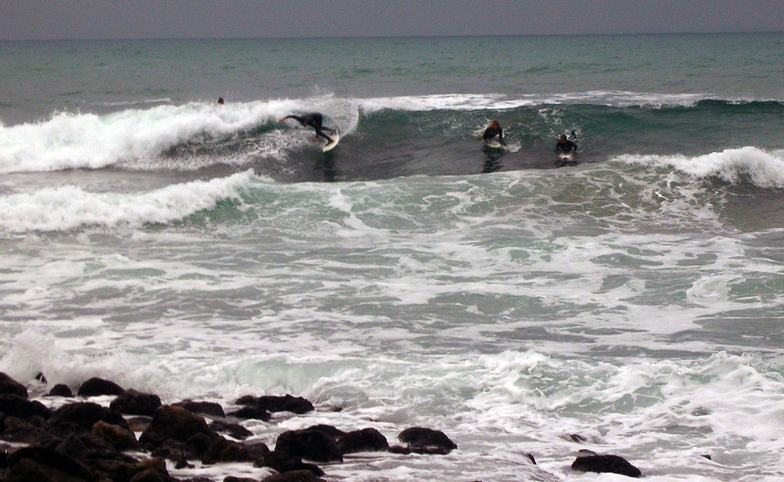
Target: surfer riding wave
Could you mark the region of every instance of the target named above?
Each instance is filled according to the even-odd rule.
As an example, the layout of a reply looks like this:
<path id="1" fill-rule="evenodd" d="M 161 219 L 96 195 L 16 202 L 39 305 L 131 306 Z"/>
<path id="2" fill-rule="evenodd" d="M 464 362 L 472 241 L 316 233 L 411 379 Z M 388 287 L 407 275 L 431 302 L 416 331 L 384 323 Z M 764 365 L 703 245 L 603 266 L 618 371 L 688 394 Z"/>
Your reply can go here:
<path id="1" fill-rule="evenodd" d="M 294 115 L 289 115 L 279 120 L 279 123 L 283 123 L 287 119 L 294 119 L 301 123 L 305 127 L 314 127 L 316 134 L 316 139 L 321 136 L 327 140 L 326 146 L 334 142 L 334 139 L 323 132 L 326 131 L 333 135 L 335 135 L 337 131 L 333 129 L 323 126 L 323 115 L 320 113 L 310 113 L 302 116 Z"/>

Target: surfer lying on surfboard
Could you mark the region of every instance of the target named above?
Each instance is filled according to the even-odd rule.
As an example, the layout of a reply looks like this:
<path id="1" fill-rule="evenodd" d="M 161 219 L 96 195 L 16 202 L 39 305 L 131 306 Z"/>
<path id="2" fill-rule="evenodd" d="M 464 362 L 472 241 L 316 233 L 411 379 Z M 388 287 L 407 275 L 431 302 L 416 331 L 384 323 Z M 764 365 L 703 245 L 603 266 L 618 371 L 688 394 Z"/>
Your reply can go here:
<path id="1" fill-rule="evenodd" d="M 487 144 L 489 145 L 496 142 L 501 145 L 504 145 L 505 143 L 503 139 L 503 132 L 499 122 L 494 119 L 486 129 L 480 138 Z M 497 136 L 497 140 L 495 139 Z"/>
<path id="2" fill-rule="evenodd" d="M 566 135 L 561 135 L 555 147 L 555 151 L 560 157 L 569 156 L 573 156 L 577 151 L 578 147 L 576 143 L 571 140 L 567 139 Z M 574 131 L 572 133 L 572 138 L 576 140 L 576 135 Z"/>
<path id="3" fill-rule="evenodd" d="M 302 116 L 292 115 L 286 116 L 278 121 L 281 123 L 290 118 L 298 121 L 305 127 L 313 127 L 316 132 L 316 139 L 320 136 L 327 140 L 326 147 L 335 141 L 322 131 L 326 131 L 333 135 L 337 134 L 335 130 L 327 127 L 322 127 L 323 119 L 322 113 L 311 113 Z"/>

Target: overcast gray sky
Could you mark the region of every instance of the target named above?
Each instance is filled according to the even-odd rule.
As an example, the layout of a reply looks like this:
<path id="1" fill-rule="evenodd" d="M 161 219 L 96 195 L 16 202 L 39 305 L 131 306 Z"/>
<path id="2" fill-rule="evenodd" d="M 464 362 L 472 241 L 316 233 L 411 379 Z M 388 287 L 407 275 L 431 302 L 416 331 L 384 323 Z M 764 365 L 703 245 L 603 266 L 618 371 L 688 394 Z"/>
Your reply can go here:
<path id="1" fill-rule="evenodd" d="M 299 37 L 444 35 L 510 35 L 584 33 L 757 32 L 762 31 L 784 31 L 784 0 L 430 0 L 29 0 L 0 0 L 0 39 L 168 38 Z"/>

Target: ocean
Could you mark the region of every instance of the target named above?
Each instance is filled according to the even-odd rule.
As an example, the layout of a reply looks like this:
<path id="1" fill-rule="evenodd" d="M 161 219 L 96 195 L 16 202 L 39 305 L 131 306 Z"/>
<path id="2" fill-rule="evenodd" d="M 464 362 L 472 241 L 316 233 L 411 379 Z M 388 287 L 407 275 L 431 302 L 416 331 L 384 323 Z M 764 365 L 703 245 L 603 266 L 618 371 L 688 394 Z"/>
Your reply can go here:
<path id="1" fill-rule="evenodd" d="M 230 409 L 241 395 L 295 395 L 310 399 L 318 409 L 306 416 L 278 415 L 270 422 L 243 423 L 271 449 L 279 433 L 324 422 L 345 431 L 375 427 L 393 444 L 401 430 L 415 425 L 441 430 L 459 446 L 447 456 L 359 454 L 323 468 L 331 481 L 533 481 L 628 480 L 570 470 L 578 450 L 621 455 L 652 481 L 784 481 L 784 34 L 686 35 L 127 41 L 4 41 L 0 51 L 0 370 L 29 386 L 31 396 L 52 405 L 36 375 L 75 387 L 94 375 L 174 402 L 188 398 L 217 402 Z M 323 154 L 310 130 L 279 118 L 316 111 L 342 133 L 338 147 Z M 174 477 L 259 476 L 258 468 L 196 465 L 193 469 L 169 469 Z M 560 166 L 553 151 L 557 136 L 575 131 L 579 148 L 576 165 Z M 488 150 L 477 138 L 494 118 L 501 123 L 507 146 Z"/>

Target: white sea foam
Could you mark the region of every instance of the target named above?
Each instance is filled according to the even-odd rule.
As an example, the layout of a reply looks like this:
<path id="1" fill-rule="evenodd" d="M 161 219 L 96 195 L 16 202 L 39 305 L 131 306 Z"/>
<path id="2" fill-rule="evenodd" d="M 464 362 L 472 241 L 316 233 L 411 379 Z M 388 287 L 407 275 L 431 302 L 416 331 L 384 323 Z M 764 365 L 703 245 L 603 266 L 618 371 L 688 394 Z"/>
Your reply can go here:
<path id="1" fill-rule="evenodd" d="M 218 178 L 207 181 L 196 181 L 179 185 L 171 185 L 155 191 L 139 193 L 93 193 L 74 186 L 55 188 L 45 188 L 32 193 L 13 194 L 0 197 L 0 228 L 12 232 L 41 231 L 63 231 L 86 225 L 116 226 L 121 224 L 138 225 L 149 223 L 167 223 L 180 220 L 196 212 L 214 207 L 216 202 L 225 199 L 239 199 L 243 188 L 247 187 L 253 175 L 249 171 L 224 178 Z"/>
<path id="2" fill-rule="evenodd" d="M 699 179 L 717 178 L 730 183 L 749 182 L 757 186 L 767 188 L 779 188 L 784 187 L 784 150 L 767 151 L 754 147 L 744 147 L 737 149 L 729 149 L 704 155 L 696 156 L 675 155 L 671 156 L 651 155 L 626 155 L 618 157 L 619 161 L 631 164 L 640 164 L 649 166 L 671 168 Z"/>

